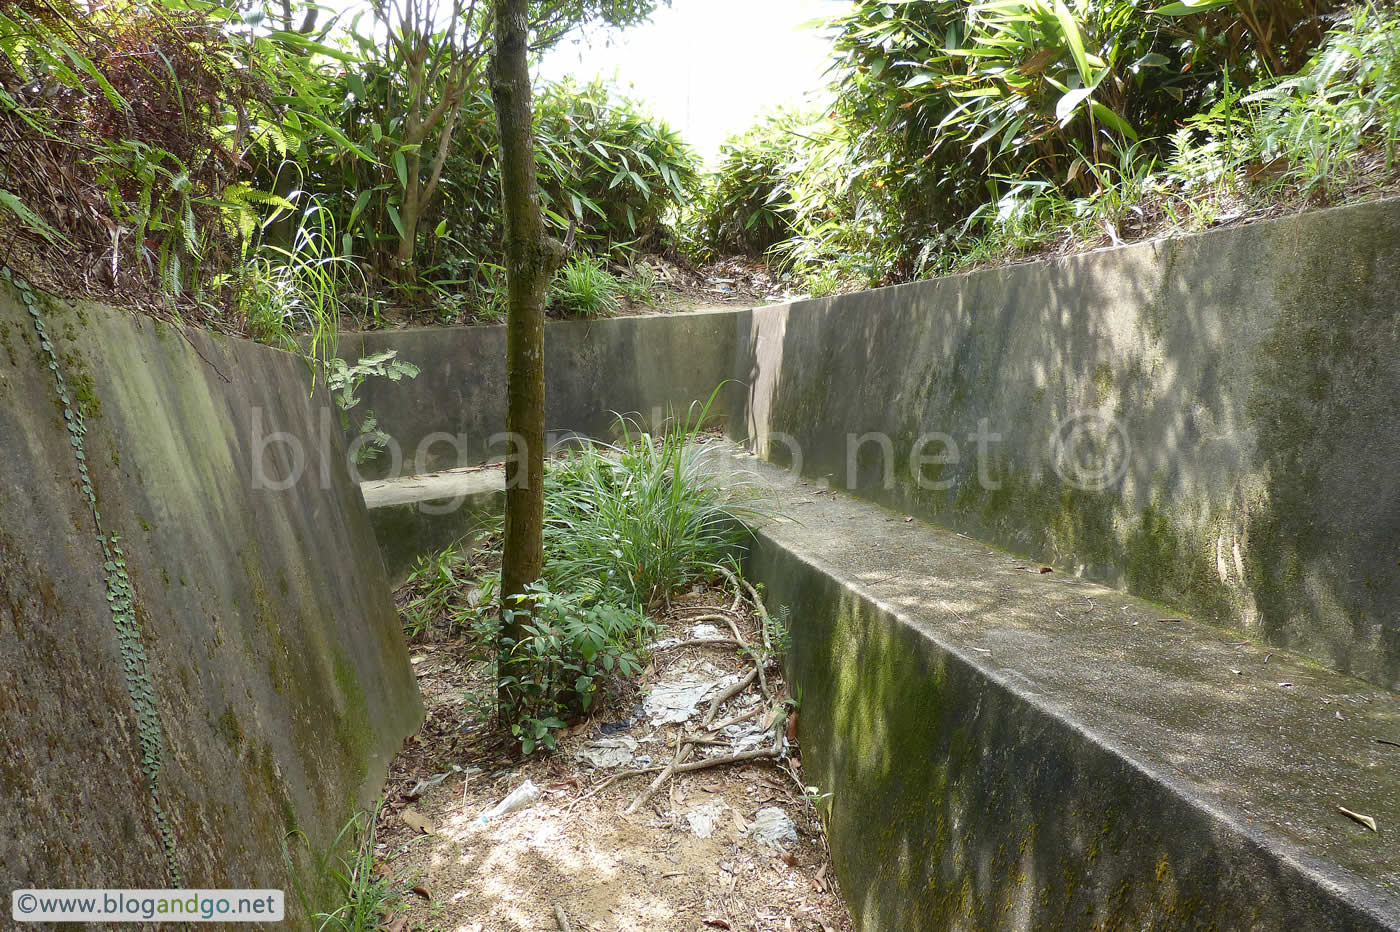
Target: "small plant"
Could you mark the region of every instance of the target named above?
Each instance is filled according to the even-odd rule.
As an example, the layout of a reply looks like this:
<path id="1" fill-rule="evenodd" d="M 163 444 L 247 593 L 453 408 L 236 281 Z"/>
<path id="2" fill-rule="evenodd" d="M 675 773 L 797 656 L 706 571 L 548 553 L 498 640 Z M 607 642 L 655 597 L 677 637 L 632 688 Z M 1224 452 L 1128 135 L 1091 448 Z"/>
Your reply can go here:
<path id="1" fill-rule="evenodd" d="M 652 623 L 641 612 L 604 601 L 594 601 L 590 594 L 553 592 L 546 583 L 535 583 L 503 614 L 506 625 L 521 624 L 527 635 L 518 642 L 502 644 L 511 656 L 499 685 L 515 697 L 517 714 L 512 730 L 527 755 L 539 748 L 551 749 L 555 746 L 552 730 L 565 727 L 560 715 L 584 714 L 594 705 L 600 686 L 608 676 L 630 677 L 641 668 L 637 653 L 641 641 L 652 629 Z"/>
<path id="2" fill-rule="evenodd" d="M 353 367 L 339 357 L 330 360 L 327 373 L 328 386 L 341 413 L 342 427 L 348 431 L 351 424 L 350 411 L 361 403 L 357 392 L 366 379 L 373 377 L 386 378 L 393 382 L 415 378 L 421 373 L 417 365 L 397 359 L 397 350 L 389 350 L 369 357 L 362 358 Z M 373 411 L 366 410 L 357 427 L 359 441 L 354 447 L 354 458 L 358 465 L 375 459 L 392 438 L 379 427 Z"/>
<path id="3" fill-rule="evenodd" d="M 245 318 L 250 337 L 306 356 L 315 370 L 329 365 L 335 357 L 344 298 L 365 281 L 351 257 L 338 253 L 338 238 L 333 213 L 312 198 L 301 214 L 290 248 L 264 244 L 248 256 L 246 266 L 236 275 L 223 276 L 217 283 L 231 283 L 237 288 L 236 305 Z M 305 333 L 310 336 L 305 349 L 294 339 L 294 333 Z M 264 230 L 278 218 L 283 205 L 263 222 Z M 293 206 L 287 201 L 280 202 L 287 207 Z"/>
<path id="4" fill-rule="evenodd" d="M 551 303 L 573 314 L 588 317 L 604 316 L 618 309 L 619 282 L 605 267 L 601 261 L 589 256 L 571 258 L 558 273 L 551 292 Z"/>
<path id="5" fill-rule="evenodd" d="M 477 287 L 477 299 L 475 313 L 478 320 L 487 323 L 499 323 L 506 318 L 508 307 L 508 294 L 505 268 L 492 263 L 482 263 L 480 267 L 481 279 Z"/>
<path id="6" fill-rule="evenodd" d="M 382 927 L 386 918 L 396 905 L 411 896 L 414 882 L 406 876 L 381 873 L 375 866 L 375 848 L 378 817 L 384 803 L 382 799 L 373 813 L 358 812 L 343 826 L 330 848 L 332 852 L 348 849 L 347 853 L 334 857 L 311 857 L 315 874 L 309 889 L 297 869 L 290 842 L 298 837 L 309 846 L 309 842 L 300 831 L 292 833 L 282 842 L 283 858 L 293 882 L 294 892 L 317 932 L 374 932 Z M 328 911 L 317 911 L 316 907 L 324 902 L 323 897 L 340 905 Z"/>
<path id="7" fill-rule="evenodd" d="M 742 519 L 755 513 L 743 484 L 726 489 L 717 484 L 706 468 L 707 448 L 695 440 L 714 400 L 714 394 L 706 404 L 693 406 L 686 419 L 672 419 L 658 438 L 622 420 L 623 440 L 619 445 L 592 444 L 554 466 L 546 476 L 545 505 L 546 574 L 561 591 L 597 586 L 616 600 L 643 606 L 655 603 L 685 583 L 712 576 L 716 569 L 742 548 L 749 535 Z"/>
<path id="8" fill-rule="evenodd" d="M 811 297 L 816 298 L 831 296 L 837 293 L 841 280 L 837 271 L 829 267 L 825 267 L 808 275 L 806 283 L 808 291 Z"/>
<path id="9" fill-rule="evenodd" d="M 619 280 L 619 286 L 622 296 L 635 305 L 656 306 L 660 283 L 655 269 L 639 262 L 631 268 L 626 276 Z"/>
<path id="10" fill-rule="evenodd" d="M 437 554 L 420 558 L 404 586 L 412 595 L 401 609 L 406 635 L 411 639 L 421 638 L 435 628 L 442 629 L 448 637 L 467 633 L 477 645 L 492 645 L 499 626 L 497 603 L 498 574 L 485 571 L 474 562 L 471 548 L 455 545 Z"/>

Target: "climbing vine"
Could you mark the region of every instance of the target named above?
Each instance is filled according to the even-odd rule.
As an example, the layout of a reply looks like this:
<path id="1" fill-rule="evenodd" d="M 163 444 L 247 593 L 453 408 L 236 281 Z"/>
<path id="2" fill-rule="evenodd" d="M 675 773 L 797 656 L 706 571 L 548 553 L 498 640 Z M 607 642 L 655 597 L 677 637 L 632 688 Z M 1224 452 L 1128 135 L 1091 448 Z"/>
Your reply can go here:
<path id="1" fill-rule="evenodd" d="M 127 688 L 135 710 L 142 756 L 141 767 L 164 853 L 168 879 L 172 888 L 183 888 L 182 875 L 176 859 L 175 837 L 160 799 L 159 786 L 162 764 L 162 730 L 139 622 L 135 613 L 135 600 L 118 534 L 105 532 L 87 461 L 85 445 L 86 428 L 81 410 L 73 401 L 36 297 L 25 280 L 12 275 L 8 268 L 0 266 L 0 276 L 16 288 L 31 317 L 48 369 L 52 372 L 70 443 L 81 479 L 80 487 L 91 513 L 97 543 L 101 549 L 106 587 L 106 596 L 123 660 Z"/>

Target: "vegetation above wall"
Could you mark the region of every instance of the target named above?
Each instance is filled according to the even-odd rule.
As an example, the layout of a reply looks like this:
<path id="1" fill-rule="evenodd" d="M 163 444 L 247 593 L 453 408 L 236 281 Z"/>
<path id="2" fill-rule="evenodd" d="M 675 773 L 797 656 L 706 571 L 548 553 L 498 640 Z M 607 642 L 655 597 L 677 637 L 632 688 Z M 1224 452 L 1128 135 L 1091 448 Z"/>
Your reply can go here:
<path id="1" fill-rule="evenodd" d="M 1116 1 L 867 0 L 829 23 L 838 57 L 832 71 L 835 102 L 828 113 L 804 119 L 785 112 L 731 142 L 704 206 L 706 249 L 764 249 L 769 258 L 803 277 L 813 292 L 872 286 L 1250 219 L 1269 213 L 1360 199 L 1393 189 L 1400 110 L 1400 43 L 1396 15 L 1388 9 L 1339 10 L 1327 2 L 1244 3 L 1224 0 L 1160 5 L 1153 11 Z"/>
<path id="2" fill-rule="evenodd" d="M 10 244 L 2 260 L 55 292 L 95 295 L 278 344 L 307 329 L 322 337 L 342 319 L 373 327 L 390 305 L 430 311 L 438 318 L 499 317 L 503 296 L 495 122 L 482 61 L 489 50 L 488 3 L 454 2 L 450 10 L 421 0 L 334 19 L 314 3 L 223 6 L 191 0 L 127 0 L 92 11 L 69 0 L 24 0 L 0 13 L 0 223 Z M 581 248 L 623 266 L 638 249 L 667 244 L 663 216 L 697 184 L 698 159 L 672 129 L 604 86 L 565 82 L 536 91 L 540 185 L 548 221 L 562 233 L 573 224 Z M 650 13 L 651 0 L 571 0 L 541 5 L 534 32 L 537 53 L 583 22 L 623 27 Z"/>
<path id="3" fill-rule="evenodd" d="M 728 142 L 711 176 L 676 131 L 603 85 L 566 81 L 536 89 L 537 171 L 547 223 L 560 239 L 573 226 L 577 250 L 551 289 L 551 313 L 582 317 L 658 303 L 668 266 L 719 261 L 771 268 L 756 297 L 792 290 L 823 294 L 1202 228 L 1386 193 L 1395 186 L 1400 27 L 1389 8 L 1343 9 L 1330 0 L 1204 0 L 1145 8 L 1118 0 L 863 0 L 825 25 L 833 41 L 832 105 L 817 113 L 780 112 Z M 231 8 L 192 0 L 128 0 L 91 12 L 69 0 L 22 0 L 0 15 L 0 227 L 7 235 L 6 263 L 55 291 L 96 295 L 284 346 L 306 332 L 317 355 L 332 355 L 336 327 L 501 320 L 505 305 L 495 120 L 482 63 L 489 49 L 486 4 L 457 0 L 433 19 L 419 0 L 397 10 L 334 16 L 310 3 Z M 584 21 L 627 26 L 650 13 L 649 1 L 579 0 L 536 24 L 536 53 Z"/>

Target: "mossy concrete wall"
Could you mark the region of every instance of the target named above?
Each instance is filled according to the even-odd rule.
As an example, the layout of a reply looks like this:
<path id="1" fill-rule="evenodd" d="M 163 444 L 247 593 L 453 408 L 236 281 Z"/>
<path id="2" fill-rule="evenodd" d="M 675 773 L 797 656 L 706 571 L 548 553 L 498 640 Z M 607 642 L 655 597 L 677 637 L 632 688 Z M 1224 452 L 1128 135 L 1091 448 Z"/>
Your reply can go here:
<path id="1" fill-rule="evenodd" d="M 1009 568 L 1013 560 L 995 553 L 982 556 L 979 576 L 944 575 L 943 560 L 906 561 L 924 532 L 893 517 L 867 511 L 862 528 L 889 521 L 889 546 L 872 550 L 871 532 L 849 535 L 803 508 L 801 530 L 761 535 L 746 567 L 773 611 L 786 611 L 794 633 L 786 668 L 797 689 L 804 782 L 820 790 L 835 871 L 856 927 L 867 932 L 919 930 L 1320 930 L 1353 932 L 1400 928 L 1393 844 L 1336 813 L 1340 799 L 1365 798 L 1368 812 L 1393 805 L 1394 772 L 1368 735 L 1395 730 L 1394 702 L 1375 701 L 1380 689 L 1325 671 L 1310 674 L 1293 658 L 1241 650 L 1226 638 L 1154 623 L 1151 608 L 1082 582 L 1079 589 Z M 946 562 L 968 562 L 967 552 L 929 538 Z M 1278 697 L 1280 675 L 1295 681 L 1308 698 Z M 830 548 L 802 549 L 803 536 L 839 535 Z M 1159 668 L 1150 640 L 1168 641 Z M 1332 717 L 1337 704 L 1347 708 L 1345 725 Z M 1221 660 L 1243 667 L 1232 680 Z"/>
<path id="2" fill-rule="evenodd" d="M 549 323 L 545 330 L 546 424 L 548 431 L 604 439 L 612 438 L 618 415 L 635 416 L 647 423 L 671 410 L 684 414 L 694 401 L 704 402 L 730 375 L 737 345 L 748 318 L 720 312 Z M 504 327 L 407 329 L 343 336 L 339 353 L 350 360 L 391 349 L 423 370 L 412 383 L 368 380 L 357 411 L 374 411 L 380 425 L 393 436 L 397 454 L 387 454 L 359 468 L 363 479 L 376 479 L 479 464 L 511 452 L 505 441 L 506 340 Z"/>
<path id="3" fill-rule="evenodd" d="M 763 455 L 812 476 L 1067 570 L 1108 583 L 1392 688 L 1400 681 L 1400 359 L 1400 201 L 1389 200 L 1089 254 L 814 301 L 742 311 L 550 324 L 546 329 L 549 428 L 607 437 L 615 413 L 683 407 L 732 378 L 720 402 L 735 438 L 750 440 Z M 471 465 L 507 452 L 495 435 L 504 431 L 505 337 L 500 327 L 378 332 L 341 345 L 345 356 L 393 348 L 424 369 L 416 382 L 367 384 L 362 409 L 373 410 L 404 452 L 397 465 L 388 456 L 366 468 L 366 479 Z"/>
<path id="4" fill-rule="evenodd" d="M 788 463 L 799 450 L 803 473 L 1068 570 L 1107 582 L 1389 687 L 1400 685 L 1400 242 L 1400 201 L 1390 200 L 1064 259 L 753 311 L 736 373 L 750 389 L 731 419 L 734 431 L 776 462 Z M 1081 467 L 1065 482 L 1065 450 Z M 960 445 L 954 454 L 937 431 Z"/>
<path id="5" fill-rule="evenodd" d="M 355 809 L 376 799 L 392 755 L 421 719 L 422 708 L 360 492 L 346 470 L 344 443 L 323 389 L 312 396 L 306 366 L 293 356 L 253 344 L 185 331 L 89 304 L 34 301 L 49 344 L 42 344 L 21 293 L 0 284 L 0 791 L 0 887 L 166 887 L 177 876 L 188 887 L 267 887 L 287 889 L 289 913 L 298 911 L 282 855 L 283 838 L 299 830 L 311 848 L 324 852 Z M 139 630 L 134 640 L 118 632 L 109 581 L 119 573 L 125 577 Z M 107 565 L 98 529 L 118 536 L 125 567 Z M 82 452 L 98 514 L 90 504 L 76 452 Z M 55 385 L 55 367 L 70 390 L 66 406 Z M 299 457 L 302 478 L 284 482 Z M 65 429 L 79 413 L 85 433 Z"/>

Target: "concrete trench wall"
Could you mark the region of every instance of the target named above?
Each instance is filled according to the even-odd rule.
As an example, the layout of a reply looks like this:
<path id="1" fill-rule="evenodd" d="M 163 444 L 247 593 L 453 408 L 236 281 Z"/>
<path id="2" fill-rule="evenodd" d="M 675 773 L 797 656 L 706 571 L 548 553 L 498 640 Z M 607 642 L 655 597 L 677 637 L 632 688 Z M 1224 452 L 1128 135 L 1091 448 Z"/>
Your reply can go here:
<path id="1" fill-rule="evenodd" d="M 887 505 L 1166 604 L 1385 686 L 1400 686 L 1400 278 L 1400 203 L 1392 199 L 1193 236 L 753 312 L 736 371 L 749 393 L 734 409 L 730 431 L 781 464 L 800 451 L 800 470 Z M 1056 455 L 1077 450 L 1079 471 Z"/>
<path id="2" fill-rule="evenodd" d="M 1389 878 L 1348 873 L 1327 859 L 1306 855 L 1277 838 L 1278 826 L 1261 819 L 1252 835 L 1238 812 L 1210 812 L 1195 773 L 1174 783 L 1142 768 L 1114 742 L 1065 713 L 1056 690 L 1007 668 L 997 677 L 966 655 L 948 648 L 933 631 L 832 575 L 826 568 L 761 535 L 744 570 L 763 583 L 767 604 L 793 618 L 793 645 L 787 659 L 789 681 L 798 685 L 804 780 L 829 796 L 823 807 L 835 870 L 857 929 L 871 930 L 1118 930 L 1235 929 L 1380 930 L 1396 928 Z M 1299 822 L 1313 820 L 1317 812 L 1299 812 Z"/>
<path id="3" fill-rule="evenodd" d="M 559 438 L 572 433 L 605 439 L 613 436 L 618 415 L 634 416 L 647 423 L 668 412 L 685 413 L 693 402 L 703 402 L 730 374 L 738 343 L 745 331 L 742 315 L 721 311 L 679 315 L 549 323 L 545 330 L 547 428 Z M 392 349 L 423 370 L 412 383 L 367 380 L 357 412 L 371 411 L 394 439 L 390 452 L 360 467 L 362 479 L 376 479 L 480 464 L 511 451 L 505 440 L 505 327 L 494 327 L 410 329 L 343 336 L 338 352 L 348 360 Z"/>
<path id="4" fill-rule="evenodd" d="M 559 431 L 609 437 L 614 413 L 682 409 L 720 387 L 731 436 L 750 443 L 765 457 L 887 505 L 1159 602 L 1386 687 L 1400 684 L 1400 302 L 1400 203 L 1392 199 L 1164 241 L 826 299 L 740 311 L 552 324 L 546 328 L 549 426 Z M 363 352 L 393 348 L 425 370 L 414 384 L 367 384 L 363 397 L 404 451 L 396 475 L 474 464 L 502 454 L 504 334 L 500 327 L 367 333 Z M 366 469 L 367 479 L 391 472 L 387 457 Z"/>
<path id="5" fill-rule="evenodd" d="M 421 720 L 422 708 L 359 489 L 346 471 L 344 443 L 323 389 L 312 397 L 305 364 L 264 346 L 171 328 L 91 304 L 35 299 L 53 354 L 41 343 L 22 294 L 0 282 L 0 786 L 0 887 L 168 887 L 269 887 L 287 890 L 289 915 L 300 912 L 281 850 L 289 832 L 302 882 L 313 882 L 306 851 L 326 852 L 353 810 L 376 799 L 392 755 Z M 119 636 L 107 581 L 125 573 L 139 629 L 135 644 Z M 90 508 L 65 418 L 82 415 L 81 447 L 99 513 Z M 125 567 L 109 565 L 97 533 L 119 536 Z M 59 398 L 50 362 L 64 375 L 70 404 Z M 158 778 L 151 792 L 151 746 Z"/>

